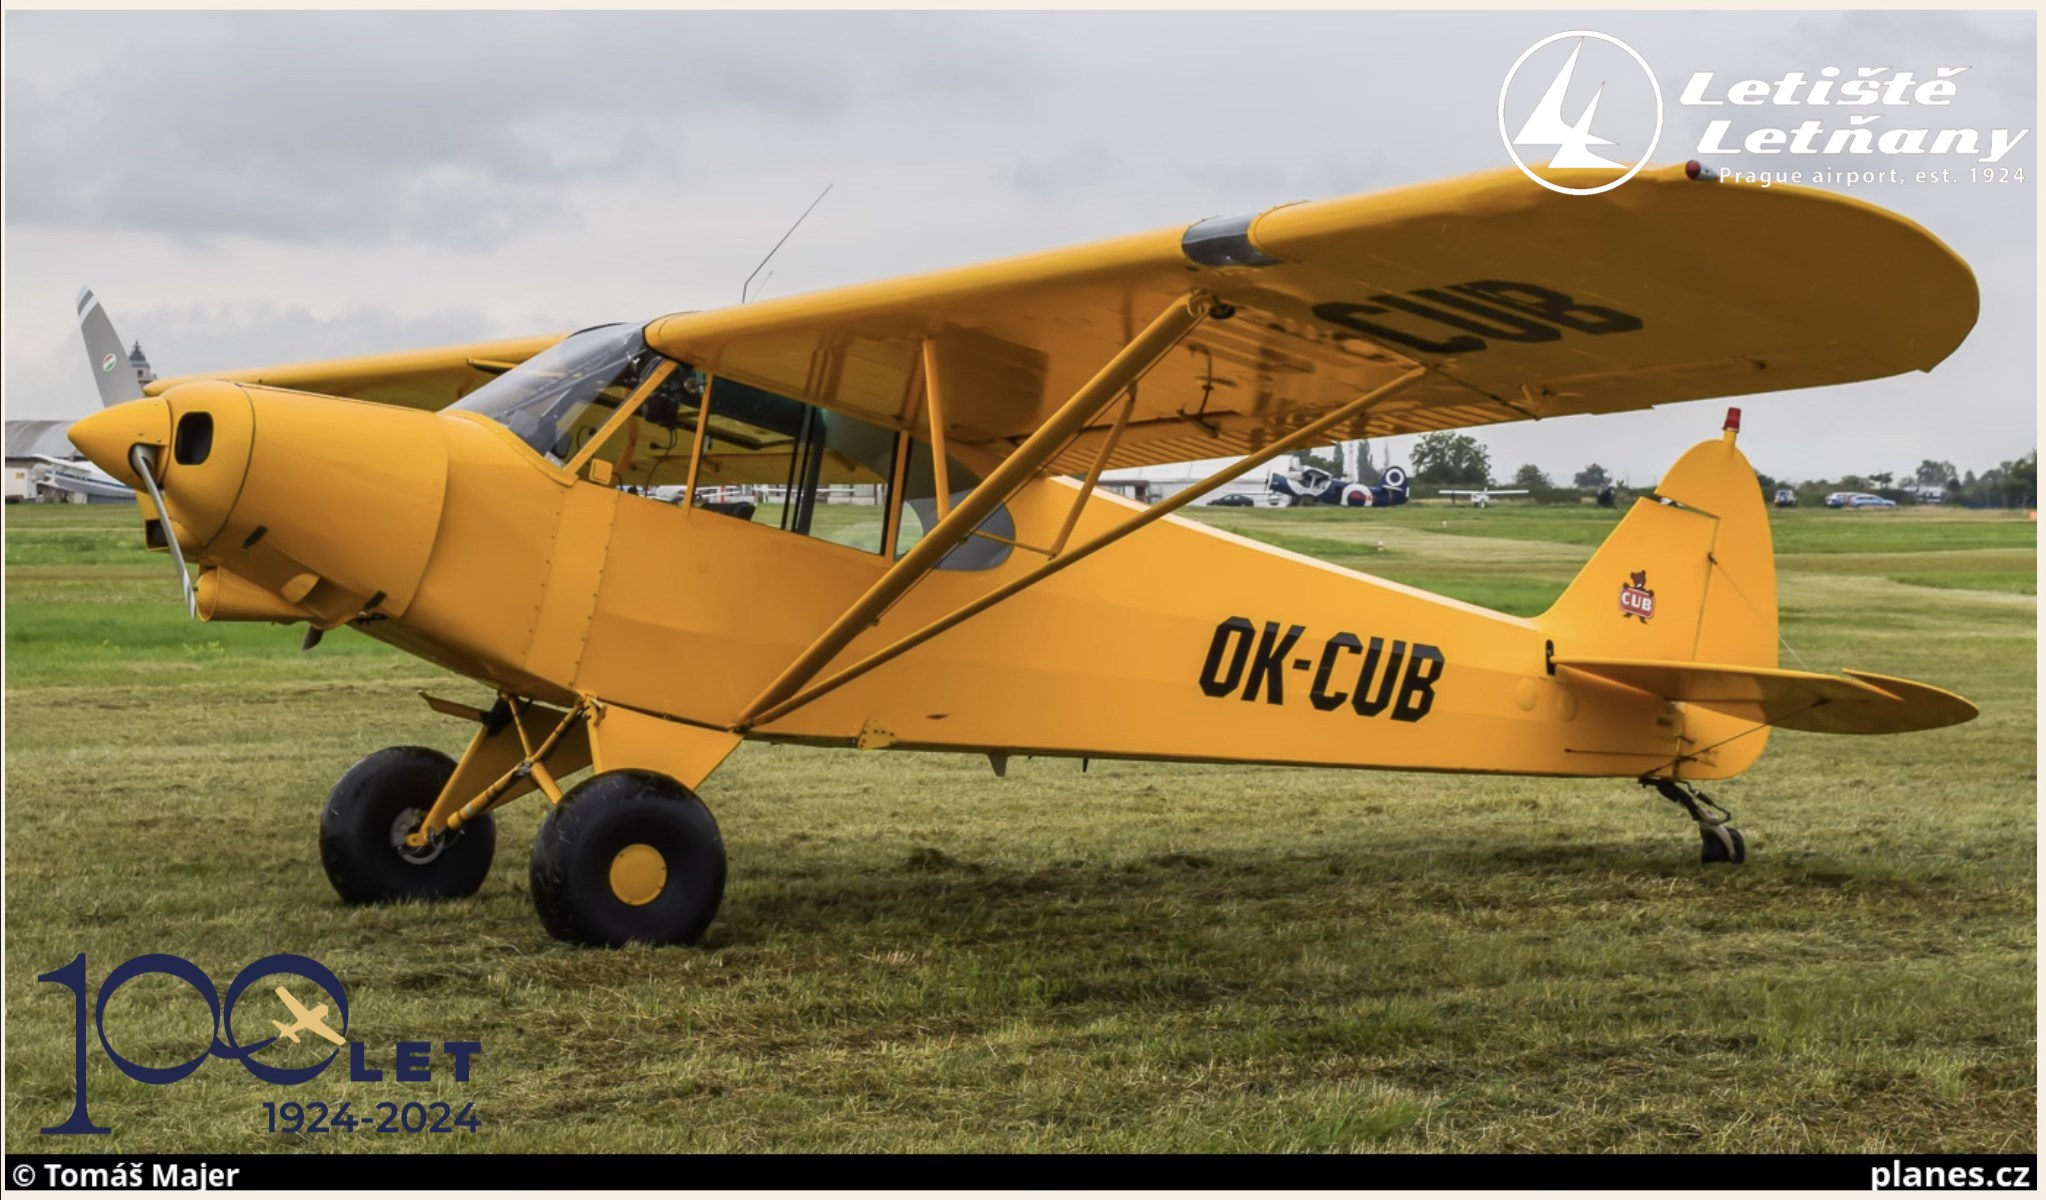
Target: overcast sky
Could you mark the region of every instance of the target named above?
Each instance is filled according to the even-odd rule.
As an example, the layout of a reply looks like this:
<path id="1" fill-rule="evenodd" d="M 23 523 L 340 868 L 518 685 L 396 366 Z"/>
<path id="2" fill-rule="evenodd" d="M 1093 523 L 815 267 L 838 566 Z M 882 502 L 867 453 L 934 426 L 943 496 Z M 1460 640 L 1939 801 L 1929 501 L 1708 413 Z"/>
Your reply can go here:
<path id="1" fill-rule="evenodd" d="M 82 416 L 94 403 L 71 301 L 89 283 L 165 375 L 547 331 L 733 303 L 751 267 L 827 182 L 834 191 L 774 262 L 766 292 L 781 295 L 1505 165 L 1496 104 L 1508 68 L 1534 41 L 1563 30 L 1593 28 L 1626 40 L 1652 65 L 1671 113 L 1655 161 L 1689 158 L 1705 118 L 1675 103 L 1692 71 L 1774 80 L 1788 70 L 1967 67 L 1950 108 L 1893 110 L 1884 124 L 2029 128 L 2037 107 L 2032 13 L 424 13 L 6 13 L 4 372 L 9 417 Z M 1928 455 L 1976 470 L 2033 449 L 2036 442 L 2036 132 L 2002 161 L 2026 182 L 1906 185 L 1856 193 L 1920 221 L 1971 263 L 1983 290 L 1981 323 L 1936 373 L 1748 400 L 1744 446 L 1763 472 L 1800 477 L 1909 468 Z M 1529 460 L 1564 478 L 1592 459 L 1640 483 L 1718 427 L 1721 402 L 1483 429 L 1499 475 Z M 1823 110 L 1762 110 L 1742 115 L 1787 126 Z M 1599 128 L 1629 128 L 1616 83 Z"/>

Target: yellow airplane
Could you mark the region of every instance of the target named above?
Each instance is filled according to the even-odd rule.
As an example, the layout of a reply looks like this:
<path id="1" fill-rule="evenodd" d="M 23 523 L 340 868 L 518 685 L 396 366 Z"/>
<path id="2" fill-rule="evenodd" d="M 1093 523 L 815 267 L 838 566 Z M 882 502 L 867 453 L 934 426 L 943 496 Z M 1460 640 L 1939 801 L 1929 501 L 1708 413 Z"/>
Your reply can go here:
<path id="1" fill-rule="evenodd" d="M 346 1045 L 345 1039 L 324 1023 L 330 1007 L 323 1003 L 309 1010 L 288 991 L 287 987 L 280 986 L 275 989 L 276 995 L 284 1002 L 294 1019 L 291 1025 L 273 1019 L 272 1024 L 278 1031 L 279 1036 L 288 1038 L 293 1044 L 299 1044 L 299 1032 L 311 1032 L 337 1045 Z"/>
<path id="2" fill-rule="evenodd" d="M 72 427 L 71 438 L 96 463 L 139 488 L 147 542 L 175 558 L 201 618 L 357 629 L 492 689 L 490 706 L 426 701 L 476 727 L 460 760 L 417 746 L 379 750 L 342 775 L 321 809 L 319 843 L 329 880 L 349 903 L 473 894 L 493 860 L 493 809 L 535 790 L 551 805 L 530 857 L 533 901 L 552 934 L 588 944 L 696 942 L 719 908 L 727 865 L 718 829 L 697 790 L 743 738 L 824 745 L 1019 754 L 1623 778 L 1653 786 L 1699 822 L 1706 861 L 1741 860 L 1745 843 L 1694 783 L 1733 777 L 1757 760 L 1772 729 L 1889 734 L 1968 721 L 1977 709 L 1942 689 L 1877 674 L 1779 670 L 1775 573 L 1767 512 L 1731 415 L 1721 435 L 1691 449 L 1623 519 L 1551 610 L 1533 619 L 1502 615 L 1170 517 L 1192 499 L 1298 448 L 1364 438 L 1833 384 L 1933 368 L 1958 346 L 1977 319 L 1976 281 L 1959 257 L 1915 223 L 1840 194 L 1695 181 L 1670 166 L 1593 199 L 1549 193 L 1512 170 L 1263 212 L 915 277 L 543 338 L 163 380 Z M 1095 489 L 1103 469 L 1233 456 L 1234 464 L 1148 508 Z"/>

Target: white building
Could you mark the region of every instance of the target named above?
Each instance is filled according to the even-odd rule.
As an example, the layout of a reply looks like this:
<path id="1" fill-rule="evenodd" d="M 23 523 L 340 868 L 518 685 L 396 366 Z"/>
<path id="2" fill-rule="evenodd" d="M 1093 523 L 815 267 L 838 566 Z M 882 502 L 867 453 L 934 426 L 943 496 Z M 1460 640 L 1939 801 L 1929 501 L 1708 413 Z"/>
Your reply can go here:
<path id="1" fill-rule="evenodd" d="M 49 470 L 46 458 L 82 461 L 83 457 L 69 441 L 66 431 L 74 419 L 53 420 L 9 420 L 5 422 L 5 499 L 8 504 L 28 500 L 84 501 L 85 497 L 49 488 L 37 480 Z M 146 385 L 158 379 L 138 340 L 132 346 L 128 361 L 140 384 Z"/>

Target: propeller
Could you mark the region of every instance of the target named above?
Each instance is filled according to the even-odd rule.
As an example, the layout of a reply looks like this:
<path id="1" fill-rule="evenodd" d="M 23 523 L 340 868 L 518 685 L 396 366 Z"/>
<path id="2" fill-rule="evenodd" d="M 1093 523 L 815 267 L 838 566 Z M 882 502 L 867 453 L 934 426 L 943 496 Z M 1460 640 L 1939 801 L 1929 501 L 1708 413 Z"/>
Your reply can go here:
<path id="1" fill-rule="evenodd" d="M 159 525 L 165 536 L 171 556 L 178 569 L 182 591 L 190 616 L 198 618 L 196 592 L 189 569 L 176 536 L 175 526 L 153 473 L 154 463 L 150 447 L 139 444 L 131 447 L 129 461 L 156 507 L 159 517 Z"/>
<path id="2" fill-rule="evenodd" d="M 75 303 L 81 331 L 101 403 L 106 408 L 146 398 L 144 388 L 109 317 L 90 287 L 82 288 Z M 153 448 L 138 444 L 130 448 L 129 462 L 155 506 L 159 523 L 179 574 L 181 590 L 189 615 L 198 618 L 196 590 L 176 534 L 175 526 L 155 475 Z"/>

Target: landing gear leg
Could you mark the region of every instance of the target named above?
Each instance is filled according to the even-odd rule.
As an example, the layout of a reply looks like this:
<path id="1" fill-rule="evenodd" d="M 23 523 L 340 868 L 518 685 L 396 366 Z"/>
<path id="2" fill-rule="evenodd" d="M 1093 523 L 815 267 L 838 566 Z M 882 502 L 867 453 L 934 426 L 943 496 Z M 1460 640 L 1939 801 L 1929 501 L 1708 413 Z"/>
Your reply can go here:
<path id="1" fill-rule="evenodd" d="M 1717 862 L 1744 863 L 1746 855 L 1744 838 L 1738 830 L 1729 824 L 1732 814 L 1698 789 L 1671 779 L 1645 778 L 1639 782 L 1656 789 L 1661 796 L 1682 808 L 1699 826 L 1702 842 L 1701 861 L 1708 864 Z"/>

